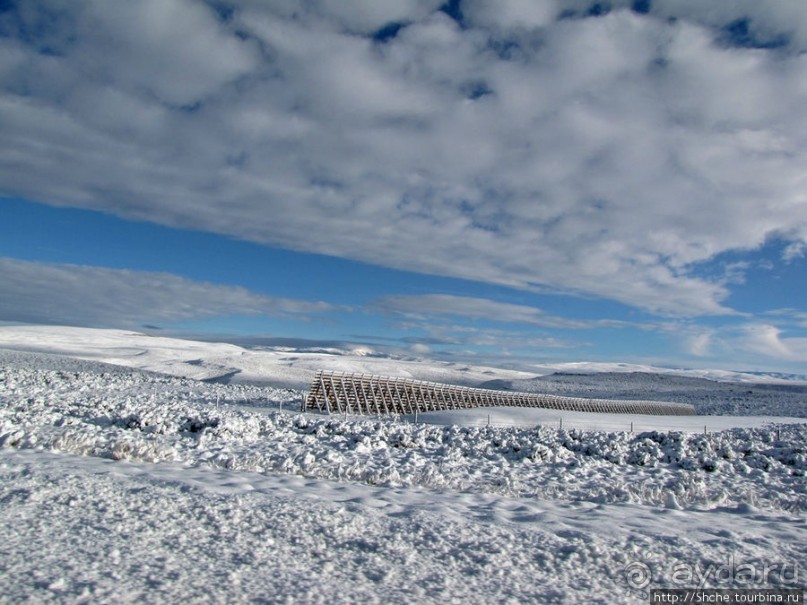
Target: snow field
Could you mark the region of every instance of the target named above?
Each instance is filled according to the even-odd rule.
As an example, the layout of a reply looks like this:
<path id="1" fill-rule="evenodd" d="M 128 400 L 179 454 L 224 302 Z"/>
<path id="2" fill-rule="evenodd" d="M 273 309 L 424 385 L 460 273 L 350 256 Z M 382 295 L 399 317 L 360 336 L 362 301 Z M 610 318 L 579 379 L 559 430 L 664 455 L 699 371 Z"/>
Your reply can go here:
<path id="1" fill-rule="evenodd" d="M 551 427 L 440 426 L 388 420 L 251 411 L 244 404 L 247 392 L 275 406 L 300 400 L 294 391 L 232 385 L 208 385 L 176 378 L 132 372 L 74 372 L 8 367 L 0 371 L 0 447 L 36 448 L 139 462 L 171 461 L 198 466 L 260 472 L 269 471 L 374 485 L 413 486 L 503 494 L 516 497 L 573 499 L 597 502 L 628 502 L 663 505 L 707 507 L 746 504 L 796 512 L 807 510 L 805 484 L 807 424 L 795 424 L 764 428 L 736 429 L 708 434 L 651 431 L 637 433 L 570 430 Z"/>

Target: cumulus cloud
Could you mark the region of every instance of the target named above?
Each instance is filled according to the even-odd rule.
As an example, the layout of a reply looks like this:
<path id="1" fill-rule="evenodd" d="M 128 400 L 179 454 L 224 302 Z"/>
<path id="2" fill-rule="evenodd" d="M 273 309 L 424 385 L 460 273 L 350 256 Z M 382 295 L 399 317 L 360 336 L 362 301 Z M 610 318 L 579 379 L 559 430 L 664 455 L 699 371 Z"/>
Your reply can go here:
<path id="1" fill-rule="evenodd" d="M 295 317 L 302 319 L 312 315 L 337 310 L 329 304 L 269 297 L 255 293 L 241 287 L 218 285 L 194 281 L 170 274 L 63 264 L 49 264 L 0 258 L 0 278 L 3 294 L 0 298 L 0 316 L 3 320 L 27 323 L 112 327 L 138 327 L 148 322 L 157 323 L 235 315 Z"/>
<path id="2" fill-rule="evenodd" d="M 130 218 L 216 232 L 271 245 L 350 258 L 406 270 L 478 280 L 531 290 L 548 289 L 601 296 L 658 313 L 689 315 L 725 313 L 731 284 L 696 275 L 697 265 L 727 251 L 755 249 L 774 236 L 785 242 L 787 260 L 799 256 L 807 237 L 807 5 L 800 0 L 763 3 L 750 0 L 719 4 L 687 0 L 598 3 L 581 2 L 461 1 L 462 23 L 438 9 L 438 2 L 235 2 L 215 5 L 196 0 L 127 2 L 34 0 L 6 7 L 0 20 L 0 193 L 53 204 L 93 208 Z"/>

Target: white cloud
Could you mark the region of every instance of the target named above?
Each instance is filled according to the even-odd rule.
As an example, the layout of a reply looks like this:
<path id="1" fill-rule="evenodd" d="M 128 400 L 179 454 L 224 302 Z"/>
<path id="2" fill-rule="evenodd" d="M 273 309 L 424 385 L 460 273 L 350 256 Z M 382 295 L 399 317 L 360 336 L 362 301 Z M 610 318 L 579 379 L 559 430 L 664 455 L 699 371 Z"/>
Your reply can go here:
<path id="1" fill-rule="evenodd" d="M 125 89 L 146 91 L 171 104 L 186 105 L 201 101 L 208 95 L 216 93 L 221 87 L 254 69 L 257 63 L 257 48 L 236 38 L 222 28 L 204 4 L 187 0 L 141 0 L 137 2 L 116 4 L 103 0 L 94 0 L 88 6 L 80 25 L 79 43 L 88 42 L 80 51 L 82 62 L 104 70 L 103 75 Z"/>
<path id="2" fill-rule="evenodd" d="M 0 281 L 3 285 L 3 294 L 0 298 L 0 320 L 17 322 L 107 327 L 137 327 L 147 323 L 172 322 L 221 316 L 272 316 L 304 318 L 308 316 L 335 310 L 333 306 L 323 303 L 277 298 L 261 295 L 240 287 L 219 285 L 189 280 L 172 274 L 147 272 L 63 264 L 48 264 L 0 258 Z"/>
<path id="3" fill-rule="evenodd" d="M 37 0 L 0 14 L 0 193 L 55 204 L 95 208 L 127 217 L 217 232 L 268 244 L 351 258 L 401 269 L 479 280 L 527 289 L 548 288 L 605 297 L 656 312 L 689 315 L 724 313 L 730 284 L 694 276 L 692 265 L 729 250 L 756 248 L 774 235 L 793 243 L 807 240 L 807 56 L 807 5 L 801 1 L 712 3 L 655 0 L 647 16 L 619 8 L 602 17 L 551 21 L 551 2 L 527 5 L 513 0 L 495 15 L 481 2 L 468 3 L 465 29 L 435 10 L 435 2 L 333 3 L 236 3 L 231 19 L 222 21 L 206 3 L 188 0 L 109 3 L 101 0 L 66 3 Z M 730 46 L 719 28 L 746 17 L 749 34 L 763 41 L 785 36 L 788 44 L 774 51 Z M 379 45 L 367 36 L 388 21 L 406 24 L 395 37 Z"/>
<path id="4" fill-rule="evenodd" d="M 660 331 L 678 340 L 682 350 L 688 355 L 718 363 L 726 367 L 737 369 L 744 367 L 753 369 L 770 368 L 773 361 L 779 369 L 788 368 L 803 374 L 803 364 L 807 362 L 807 339 L 804 335 L 806 326 L 804 313 L 786 309 L 766 313 L 767 319 L 756 321 L 745 321 L 709 328 L 686 322 L 674 322 L 657 326 Z"/>
<path id="5" fill-rule="evenodd" d="M 682 336 L 685 345 L 685 349 L 688 354 L 698 357 L 707 357 L 711 355 L 713 351 L 713 343 L 714 335 L 711 330 L 698 330 L 693 332 L 691 331 L 685 332 Z"/>
<path id="6" fill-rule="evenodd" d="M 807 254 L 807 244 L 803 241 L 796 241 L 788 245 L 783 252 L 783 260 L 789 263 L 797 259 L 802 258 Z"/>
<path id="7" fill-rule="evenodd" d="M 312 5 L 312 12 L 316 15 L 321 15 L 333 18 L 340 24 L 352 32 L 370 34 L 392 23 L 402 24 L 423 18 L 443 4 L 443 0 L 345 0 L 338 2 L 331 2 L 327 0 L 316 0 Z M 299 2 L 294 1 L 295 10 L 299 10 Z"/>
<path id="8" fill-rule="evenodd" d="M 431 347 L 425 344 L 420 343 L 416 343 L 411 345 L 409 349 L 413 354 L 418 355 L 427 355 L 432 352 Z"/>
<path id="9" fill-rule="evenodd" d="M 596 325 L 624 325 L 624 322 L 610 322 L 606 320 L 595 322 L 572 320 L 547 314 L 534 307 L 500 302 L 488 299 L 442 294 L 429 294 L 425 295 L 402 295 L 385 297 L 373 303 L 372 308 L 382 313 L 397 315 L 418 319 L 441 317 L 458 317 L 504 323 L 517 323 L 550 328 L 565 328 L 578 329 L 594 327 Z"/>
<path id="10" fill-rule="evenodd" d="M 740 335 L 735 342 L 740 348 L 751 353 L 783 361 L 807 363 L 807 337 L 782 337 L 783 331 L 774 325 L 766 324 L 753 324 L 744 327 Z"/>
<path id="11" fill-rule="evenodd" d="M 787 47 L 795 51 L 807 50 L 807 5 L 801 0 L 778 0 L 774 2 L 760 2 L 756 0 L 734 0 L 723 2 L 704 2 L 700 0 L 649 0 L 646 4 L 650 14 L 662 19 L 686 20 L 701 25 L 716 28 L 726 28 L 744 22 L 748 30 L 747 35 L 761 44 L 785 43 Z M 562 8 L 584 14 L 596 3 L 589 0 L 564 0 Z M 610 0 L 599 5 L 615 9 L 626 8 L 634 5 L 635 0 Z"/>
<path id="12" fill-rule="evenodd" d="M 424 333 L 423 337 L 407 337 L 406 341 L 413 342 L 417 345 L 431 345 L 491 348 L 505 355 L 513 351 L 534 351 L 580 348 L 584 343 L 537 332 L 535 328 L 566 329 L 580 329 L 598 326 L 625 326 L 625 322 L 610 322 L 606 320 L 595 322 L 576 321 L 546 314 L 533 307 L 500 302 L 487 299 L 439 294 L 387 296 L 375 302 L 368 309 L 400 320 L 398 327 L 411 334 Z M 531 328 L 504 329 L 490 327 L 488 323 L 511 324 L 522 324 Z M 472 320 L 465 323 L 456 323 L 457 320 Z"/>
<path id="13" fill-rule="evenodd" d="M 411 333 L 422 332 L 425 336 L 412 336 L 402 339 L 407 343 L 427 345 L 431 347 L 459 347 L 487 348 L 501 354 L 510 354 L 515 351 L 528 351 L 533 355 L 538 351 L 580 348 L 587 343 L 545 335 L 532 333 L 522 330 L 511 330 L 428 321 L 413 321 L 400 326 Z M 474 349 L 464 349 L 462 354 Z"/>

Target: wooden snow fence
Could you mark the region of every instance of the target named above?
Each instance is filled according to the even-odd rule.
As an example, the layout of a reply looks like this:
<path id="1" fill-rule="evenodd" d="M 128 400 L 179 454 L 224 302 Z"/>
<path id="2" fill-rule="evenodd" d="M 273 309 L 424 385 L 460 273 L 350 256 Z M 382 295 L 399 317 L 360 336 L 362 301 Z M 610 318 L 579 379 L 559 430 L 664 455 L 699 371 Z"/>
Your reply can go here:
<path id="1" fill-rule="evenodd" d="M 571 411 L 658 415 L 695 415 L 694 407 L 686 404 L 641 400 L 611 400 L 567 397 L 541 394 L 481 389 L 392 377 L 324 371 L 318 371 L 301 409 L 340 414 L 395 414 L 404 415 L 434 411 L 463 409 L 481 407 L 530 407 Z"/>

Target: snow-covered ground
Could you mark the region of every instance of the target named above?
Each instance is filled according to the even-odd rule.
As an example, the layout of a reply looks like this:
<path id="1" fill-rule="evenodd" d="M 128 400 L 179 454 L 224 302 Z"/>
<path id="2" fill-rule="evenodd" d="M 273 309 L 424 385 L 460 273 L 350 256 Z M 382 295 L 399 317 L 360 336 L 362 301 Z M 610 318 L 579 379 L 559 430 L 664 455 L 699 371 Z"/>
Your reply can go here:
<path id="1" fill-rule="evenodd" d="M 149 337 L 116 331 L 6 327 L 0 331 L 0 390 L 0 602 L 360 602 L 577 603 L 647 602 L 647 591 L 656 587 L 803 587 L 807 558 L 806 420 L 795 389 L 782 407 L 793 417 L 761 416 L 698 416 L 690 419 L 563 413 L 562 422 L 557 411 L 486 409 L 394 419 L 323 416 L 297 413 L 302 391 L 286 388 L 295 371 L 291 352 L 254 352 L 228 345 L 161 340 L 148 350 Z M 395 360 L 379 358 L 371 370 L 366 357 L 319 353 L 341 369 L 454 382 L 508 381 L 510 388 L 539 380 L 540 375 L 403 361 L 406 374 L 394 371 Z M 210 382 L 189 378 L 187 368 L 236 367 L 235 360 L 254 355 L 258 381 Z M 590 391 L 595 378 L 554 376 L 543 382 Z M 627 372 L 638 397 L 645 398 L 659 380 Z M 693 377 L 674 375 L 672 389 L 705 391 L 713 381 L 688 383 Z M 724 571 L 740 566 L 760 571 L 749 585 Z M 717 410 L 732 411 L 724 393 L 718 385 L 713 392 Z M 145 354 L 121 354 L 131 337 Z"/>
<path id="2" fill-rule="evenodd" d="M 138 464 L 30 450 L 0 450 L 0 562 L 0 602 L 165 603 L 169 602 L 222 603 L 647 603 L 646 591 L 657 586 L 682 587 L 681 569 L 691 571 L 686 586 L 732 586 L 717 569 L 752 565 L 759 577 L 745 586 L 801 586 L 807 530 L 803 517 L 743 505 L 684 510 L 625 503 L 607 505 L 589 501 L 540 500 L 466 491 L 371 486 L 319 480 L 289 474 L 238 472 L 170 463 Z"/>

